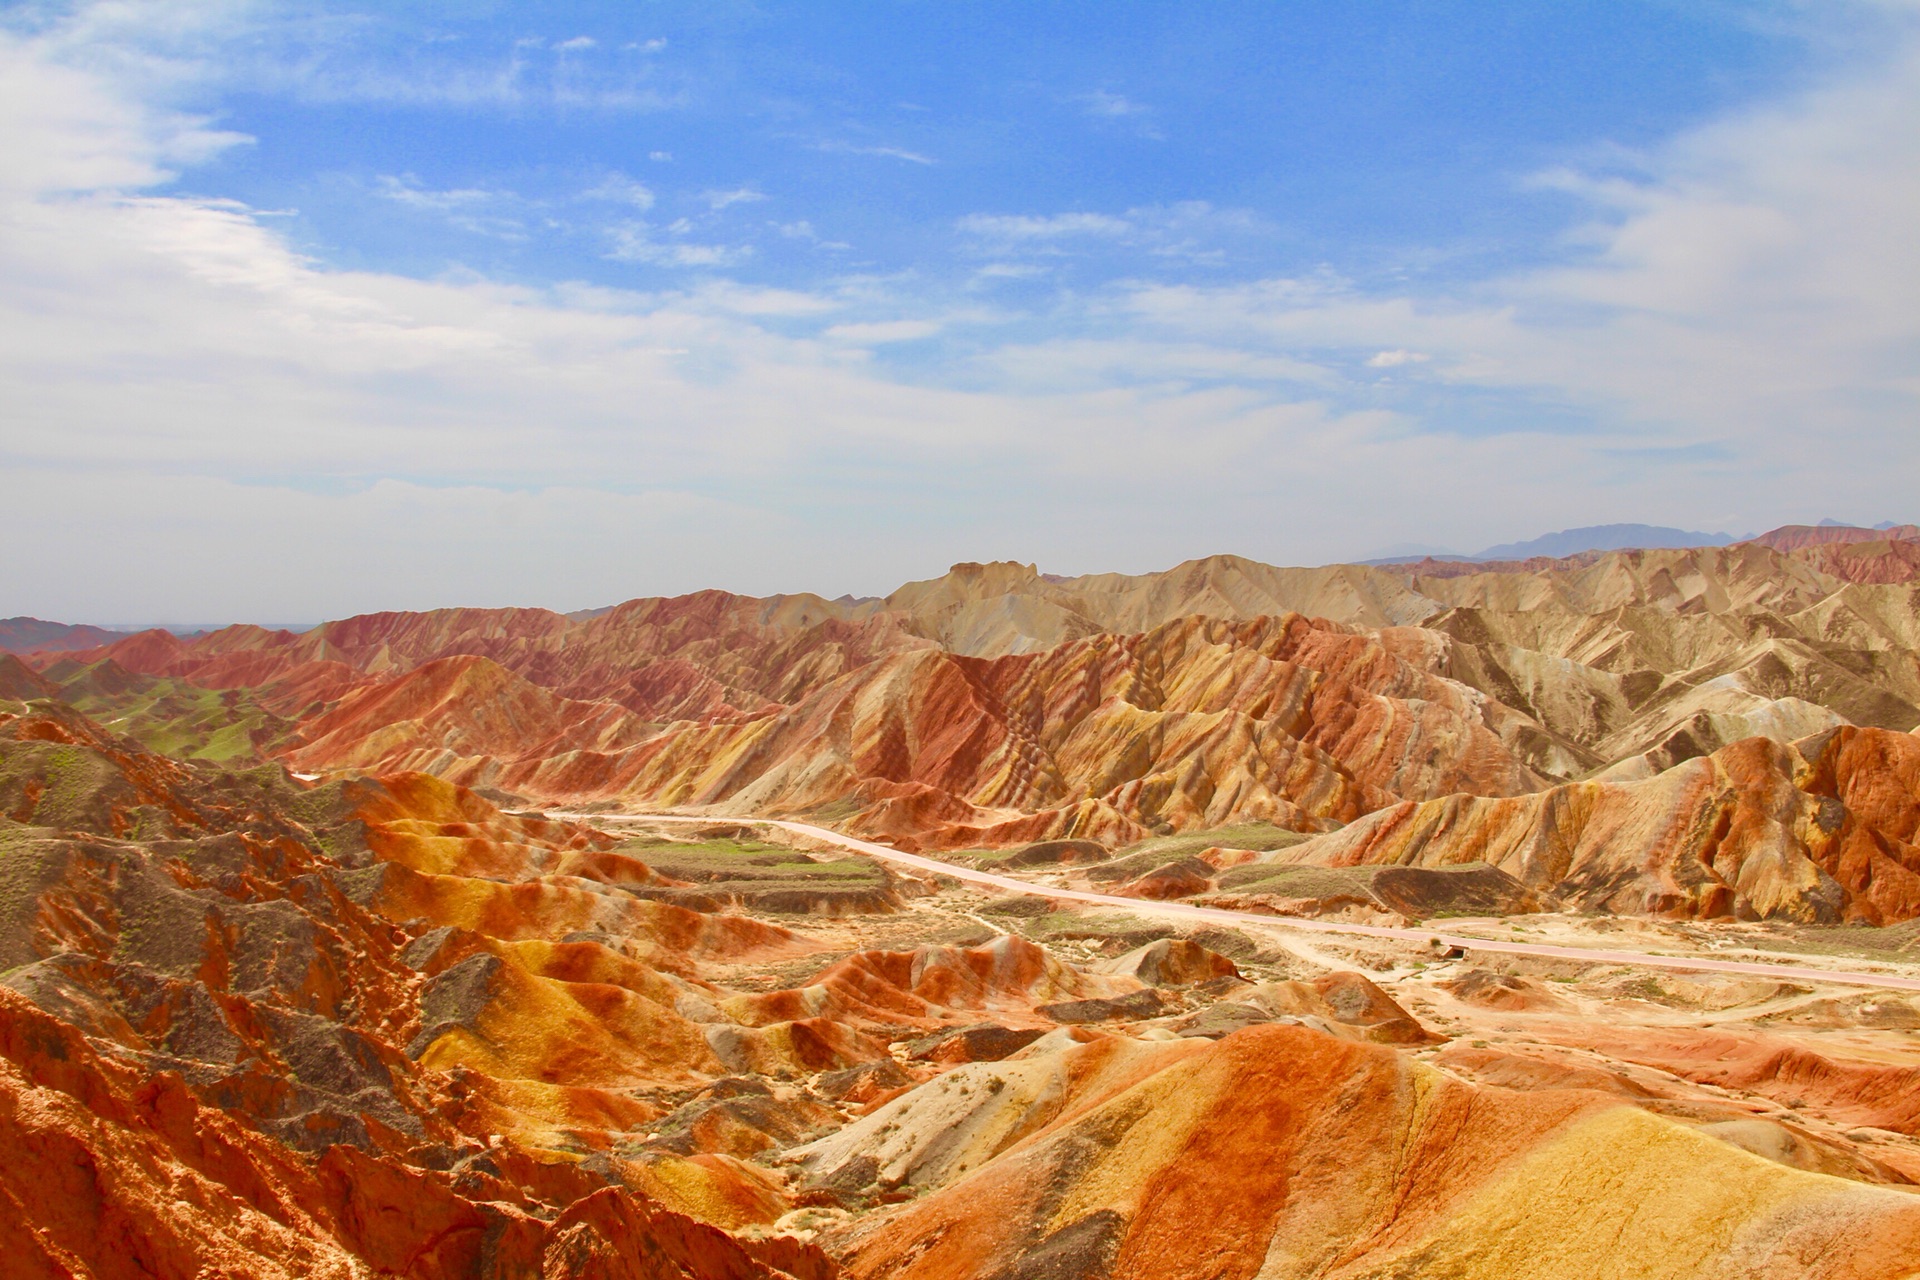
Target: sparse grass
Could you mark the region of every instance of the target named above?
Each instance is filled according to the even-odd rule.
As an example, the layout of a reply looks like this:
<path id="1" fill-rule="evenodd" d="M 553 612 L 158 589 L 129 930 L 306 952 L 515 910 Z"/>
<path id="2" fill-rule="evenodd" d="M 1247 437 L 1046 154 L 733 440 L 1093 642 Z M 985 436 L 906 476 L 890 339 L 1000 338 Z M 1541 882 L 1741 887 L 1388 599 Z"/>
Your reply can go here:
<path id="1" fill-rule="evenodd" d="M 823 805 L 811 811 L 808 818 L 818 825 L 832 827 L 853 817 L 866 806 L 859 800 L 849 797 Z"/>
<path id="2" fill-rule="evenodd" d="M 1002 849 L 971 849 L 936 851 L 927 851 L 925 856 L 947 861 L 988 865 L 1001 864 L 1025 847 L 1021 844 Z"/>
<path id="3" fill-rule="evenodd" d="M 1269 822 L 1260 821 L 1152 838 L 1119 851 L 1124 855 L 1150 853 L 1171 861 L 1195 855 L 1210 847 L 1236 848 L 1265 852 L 1288 848 L 1312 838 L 1311 834 L 1283 829 Z"/>
<path id="4" fill-rule="evenodd" d="M 1658 1003 L 1668 1001 L 1672 995 L 1655 978 L 1642 976 L 1621 983 L 1618 989 L 1621 994 L 1633 998 Z"/>
<path id="5" fill-rule="evenodd" d="M 719 839 L 694 842 L 681 842 L 644 838 L 619 845 L 615 850 L 641 859 L 665 876 L 702 883 L 733 881 L 782 881 L 819 883 L 823 880 L 847 884 L 883 882 L 885 874 L 876 862 L 856 856 L 819 859 L 797 850 L 750 840 Z"/>
<path id="6" fill-rule="evenodd" d="M 1037 941 L 1086 939 L 1093 940 L 1151 934 L 1155 936 L 1171 936 L 1175 931 L 1168 926 L 1125 913 L 1062 911 L 1036 917 L 1023 923 L 1022 929 Z"/>
<path id="7" fill-rule="evenodd" d="M 1895 925 L 1879 927 L 1863 925 L 1799 926 L 1777 937 L 1757 937 L 1746 940 L 1754 949 L 1805 953 L 1875 960 L 1920 961 L 1920 918 Z"/>
<path id="8" fill-rule="evenodd" d="M 1250 864 L 1227 869 L 1216 879 L 1221 889 L 1248 892 L 1272 893 L 1295 897 L 1316 898 L 1347 894 L 1366 897 L 1376 867 L 1324 867 L 1264 864 Z"/>

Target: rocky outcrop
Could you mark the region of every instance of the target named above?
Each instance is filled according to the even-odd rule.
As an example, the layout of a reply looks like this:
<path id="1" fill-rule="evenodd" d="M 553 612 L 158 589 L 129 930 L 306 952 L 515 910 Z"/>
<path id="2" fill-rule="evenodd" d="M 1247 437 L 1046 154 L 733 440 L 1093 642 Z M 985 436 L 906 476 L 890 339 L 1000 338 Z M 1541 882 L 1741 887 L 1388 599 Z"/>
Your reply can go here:
<path id="1" fill-rule="evenodd" d="M 1524 797 L 1493 799 L 1458 796 L 1392 806 L 1335 832 L 1266 856 L 1274 864 L 1340 867 L 1374 865 L 1441 868 L 1471 863 L 1489 863 L 1530 888 L 1576 909 L 1685 917 L 1888 923 L 1920 916 L 1920 851 L 1913 842 L 1920 808 L 1920 737 L 1850 726 L 1789 746 L 1762 737 L 1743 741 L 1642 782 L 1583 782 Z"/>

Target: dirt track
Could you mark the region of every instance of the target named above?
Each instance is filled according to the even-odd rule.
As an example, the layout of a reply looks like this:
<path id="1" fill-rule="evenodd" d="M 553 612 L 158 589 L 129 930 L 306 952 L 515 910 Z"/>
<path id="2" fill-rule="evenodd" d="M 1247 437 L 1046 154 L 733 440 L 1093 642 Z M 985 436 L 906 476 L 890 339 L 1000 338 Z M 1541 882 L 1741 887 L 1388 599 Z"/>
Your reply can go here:
<path id="1" fill-rule="evenodd" d="M 1665 955 L 1486 939 L 1431 930 L 1328 922 L 1125 897 L 1039 884 L 953 864 L 858 839 L 819 826 L 790 820 L 654 814 L 602 815 L 552 812 L 549 816 L 586 821 L 634 821 L 698 823 L 735 822 L 776 827 L 888 862 L 1014 893 L 1121 908 L 1138 913 L 1204 920 L 1244 927 L 1250 925 L 1327 934 L 1383 938 L 1474 951 L 1690 971 L 1726 973 L 1913 991 L 1920 991 L 1920 978 L 1883 973 Z"/>

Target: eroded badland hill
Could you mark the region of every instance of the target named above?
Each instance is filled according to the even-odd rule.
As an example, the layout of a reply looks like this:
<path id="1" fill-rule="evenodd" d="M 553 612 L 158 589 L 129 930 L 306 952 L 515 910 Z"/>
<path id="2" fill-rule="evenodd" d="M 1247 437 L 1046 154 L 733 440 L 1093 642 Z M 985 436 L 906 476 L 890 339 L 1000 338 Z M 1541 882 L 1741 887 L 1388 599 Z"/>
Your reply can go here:
<path id="1" fill-rule="evenodd" d="M 967 565 L 875 600 L 700 595 L 633 601 L 581 619 L 530 609 L 368 615 L 294 634 L 239 626 L 184 640 L 163 631 L 0 658 L 0 1267 L 18 1277 L 932 1277 L 1049 1280 L 1299 1277 L 1914 1277 L 1920 1262 L 1920 545 L 1901 531 L 1784 530 L 1733 547 L 1589 554 L 1562 561 L 1282 569 L 1222 556 L 1151 575 L 1058 579 L 1019 564 Z"/>

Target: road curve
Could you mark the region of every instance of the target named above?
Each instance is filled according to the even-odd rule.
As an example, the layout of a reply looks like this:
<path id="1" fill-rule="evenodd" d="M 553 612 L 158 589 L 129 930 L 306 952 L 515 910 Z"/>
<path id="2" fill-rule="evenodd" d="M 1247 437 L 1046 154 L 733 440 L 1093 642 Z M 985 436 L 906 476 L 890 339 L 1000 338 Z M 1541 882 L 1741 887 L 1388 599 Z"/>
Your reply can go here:
<path id="1" fill-rule="evenodd" d="M 655 814 L 595 814 L 550 812 L 548 816 L 577 820 L 675 822 L 706 824 L 733 822 L 774 827 L 827 842 L 887 862 L 1020 894 L 1123 908 L 1133 911 L 1238 925 L 1254 925 L 1328 934 L 1385 938 L 1486 952 L 1689 971 L 1719 972 L 1920 992 L 1920 978 L 1878 973 L 1659 955 L 1475 938 L 1430 930 L 1340 923 L 1131 898 L 1032 883 L 905 852 L 807 823 L 775 819 L 745 819 Z"/>

